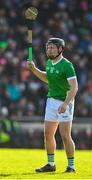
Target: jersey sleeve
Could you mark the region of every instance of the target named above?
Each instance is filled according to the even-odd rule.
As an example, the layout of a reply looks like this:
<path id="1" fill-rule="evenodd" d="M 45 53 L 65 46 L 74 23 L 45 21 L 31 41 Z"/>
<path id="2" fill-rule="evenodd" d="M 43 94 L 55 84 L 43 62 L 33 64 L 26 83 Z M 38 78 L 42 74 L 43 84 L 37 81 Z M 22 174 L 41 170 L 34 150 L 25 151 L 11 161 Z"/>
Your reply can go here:
<path id="1" fill-rule="evenodd" d="M 71 79 L 76 78 L 76 75 L 75 70 L 72 63 L 67 63 L 67 65 L 65 67 L 65 71 L 66 77 L 68 80 Z"/>

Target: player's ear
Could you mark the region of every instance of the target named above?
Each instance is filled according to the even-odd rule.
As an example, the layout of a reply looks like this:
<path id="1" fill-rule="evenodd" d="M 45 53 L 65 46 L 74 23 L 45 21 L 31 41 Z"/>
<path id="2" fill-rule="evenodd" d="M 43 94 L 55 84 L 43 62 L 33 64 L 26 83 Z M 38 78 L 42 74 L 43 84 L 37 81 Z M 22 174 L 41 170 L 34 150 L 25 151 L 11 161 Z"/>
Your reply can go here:
<path id="1" fill-rule="evenodd" d="M 62 53 L 63 49 L 60 45 L 59 50 L 60 53 L 61 51 Z"/>

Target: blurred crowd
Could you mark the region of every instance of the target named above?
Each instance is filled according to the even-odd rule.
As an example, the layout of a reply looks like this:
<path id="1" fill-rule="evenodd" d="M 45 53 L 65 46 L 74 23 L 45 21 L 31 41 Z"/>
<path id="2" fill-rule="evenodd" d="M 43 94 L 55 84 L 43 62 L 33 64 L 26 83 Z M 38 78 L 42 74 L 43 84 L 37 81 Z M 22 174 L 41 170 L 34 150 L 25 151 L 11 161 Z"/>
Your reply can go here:
<path id="1" fill-rule="evenodd" d="M 76 70 L 79 86 L 79 90 L 76 97 L 75 117 L 92 117 L 92 1 L 90 0 L 56 0 L 29 0 L 24 1 L 20 0 L 8 0 L 6 1 L 0 0 L 0 109 L 2 114 L 2 108 L 7 108 L 10 115 L 15 114 L 19 116 L 26 115 L 26 116 L 37 115 L 44 115 L 44 110 L 47 91 L 47 84 L 43 83 L 32 74 L 26 67 L 26 61 L 28 57 L 27 42 L 28 42 L 27 35 L 27 27 L 23 15 L 25 8 L 31 5 L 38 8 L 39 14 L 37 19 L 33 25 L 33 59 L 36 64 L 41 70 L 45 70 L 46 59 L 45 48 L 45 44 L 50 37 L 59 37 L 64 39 L 66 43 L 66 47 L 63 55 L 73 63 Z"/>

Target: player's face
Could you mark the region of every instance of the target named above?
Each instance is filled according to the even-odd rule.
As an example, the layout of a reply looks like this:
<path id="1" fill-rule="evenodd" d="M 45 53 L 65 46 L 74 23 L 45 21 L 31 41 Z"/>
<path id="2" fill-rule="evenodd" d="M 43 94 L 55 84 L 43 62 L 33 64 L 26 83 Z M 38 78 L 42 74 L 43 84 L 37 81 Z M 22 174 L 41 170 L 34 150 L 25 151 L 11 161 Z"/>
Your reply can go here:
<path id="1" fill-rule="evenodd" d="M 51 43 L 47 45 L 46 49 L 46 53 L 49 58 L 53 59 L 58 56 L 59 52 L 59 50 L 55 44 Z"/>

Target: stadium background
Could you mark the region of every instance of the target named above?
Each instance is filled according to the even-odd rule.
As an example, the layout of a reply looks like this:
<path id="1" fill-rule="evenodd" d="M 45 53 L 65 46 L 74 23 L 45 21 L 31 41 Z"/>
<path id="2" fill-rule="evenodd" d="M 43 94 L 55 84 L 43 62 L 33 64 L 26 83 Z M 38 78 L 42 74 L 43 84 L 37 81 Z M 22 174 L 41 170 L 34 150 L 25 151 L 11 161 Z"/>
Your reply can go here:
<path id="1" fill-rule="evenodd" d="M 79 90 L 76 97 L 75 116 L 73 126 L 73 138 L 76 144 L 76 149 L 92 149 L 92 4 L 91 0 L 86 1 L 86 0 L 43 0 L 31 0 L 27 1 L 17 0 L 9 0 L 5 1 L 1 0 L 0 3 L 0 147 L 15 147 L 44 148 L 43 136 L 43 132 L 44 110 L 47 91 L 47 85 L 38 79 L 30 72 L 26 68 L 26 60 L 28 56 L 27 45 L 27 29 L 24 22 L 22 14 L 23 14 L 23 8 L 31 5 L 37 7 L 39 11 L 39 15 L 33 26 L 33 58 L 36 64 L 40 69 L 44 70 L 46 62 L 45 48 L 45 44 L 49 37 L 59 37 L 64 39 L 66 43 L 66 47 L 64 52 L 64 56 L 72 61 L 75 67 L 79 85 Z M 63 148 L 58 131 L 57 132 L 56 136 L 57 142 L 57 148 Z"/>

